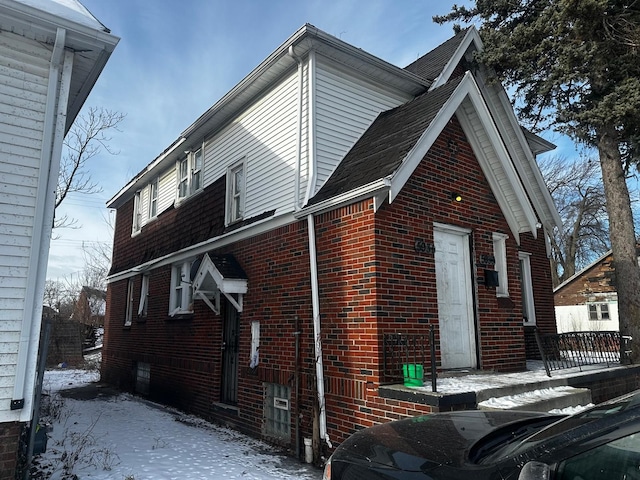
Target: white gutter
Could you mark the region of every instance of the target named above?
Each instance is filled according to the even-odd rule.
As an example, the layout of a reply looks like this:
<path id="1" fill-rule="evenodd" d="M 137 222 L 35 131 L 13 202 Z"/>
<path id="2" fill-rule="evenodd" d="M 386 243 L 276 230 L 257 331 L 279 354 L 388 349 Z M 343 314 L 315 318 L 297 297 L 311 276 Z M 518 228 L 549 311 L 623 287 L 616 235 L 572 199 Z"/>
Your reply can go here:
<path id="1" fill-rule="evenodd" d="M 315 90 L 316 78 L 316 60 L 315 51 L 311 50 L 309 53 L 308 78 L 308 108 L 309 112 L 308 117 L 309 130 L 308 141 L 308 148 L 307 189 L 304 203 L 305 205 L 315 193 L 315 187 L 317 174 L 316 143 L 316 94 Z"/>
<path id="2" fill-rule="evenodd" d="M 303 64 L 301 59 L 295 54 L 293 45 L 290 45 L 288 51 L 289 55 L 295 60 L 298 66 L 298 94 L 297 117 L 296 148 L 296 167 L 294 193 L 294 210 L 298 211 L 300 208 L 300 182 L 302 155 L 302 125 L 303 115 L 302 111 L 303 105 L 303 86 L 304 82 L 303 75 Z"/>
<path id="3" fill-rule="evenodd" d="M 341 206 L 352 203 L 365 198 L 374 197 L 389 191 L 391 183 L 389 177 L 386 177 L 341 194 L 333 196 L 325 200 L 309 206 L 300 211 L 295 217 L 302 218 L 307 215 L 321 213 L 327 211 L 333 210 Z"/>
<path id="4" fill-rule="evenodd" d="M 320 439 L 324 440 L 330 449 L 332 446 L 327 433 L 326 408 L 324 385 L 324 379 L 321 334 L 319 291 L 317 265 L 314 216 L 311 214 L 307 216 L 308 228 L 311 286 L 313 319 L 314 339 L 314 347 L 317 385 L 317 389 L 319 412 L 319 431 Z"/>
<path id="5" fill-rule="evenodd" d="M 16 369 L 12 408 L 22 408 L 21 419 L 25 421 L 31 419 L 32 396 L 35 383 L 36 366 L 39 344 L 45 281 L 55 204 L 55 198 L 66 119 L 67 108 L 73 63 L 73 53 L 64 51 L 66 39 L 66 30 L 58 28 L 51 58 L 46 101 L 39 175 L 29 267 L 28 282 L 25 294 L 25 306 Z"/>

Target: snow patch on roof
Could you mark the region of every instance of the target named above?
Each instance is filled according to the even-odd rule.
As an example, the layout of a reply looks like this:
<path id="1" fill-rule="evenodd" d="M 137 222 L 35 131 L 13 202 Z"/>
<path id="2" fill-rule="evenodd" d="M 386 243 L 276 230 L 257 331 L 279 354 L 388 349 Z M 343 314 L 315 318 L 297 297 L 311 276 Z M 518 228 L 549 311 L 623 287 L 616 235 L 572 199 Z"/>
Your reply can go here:
<path id="1" fill-rule="evenodd" d="M 15 0 L 16 2 L 48 13 L 96 30 L 108 30 L 105 26 L 98 21 L 79 1 L 75 0 Z"/>

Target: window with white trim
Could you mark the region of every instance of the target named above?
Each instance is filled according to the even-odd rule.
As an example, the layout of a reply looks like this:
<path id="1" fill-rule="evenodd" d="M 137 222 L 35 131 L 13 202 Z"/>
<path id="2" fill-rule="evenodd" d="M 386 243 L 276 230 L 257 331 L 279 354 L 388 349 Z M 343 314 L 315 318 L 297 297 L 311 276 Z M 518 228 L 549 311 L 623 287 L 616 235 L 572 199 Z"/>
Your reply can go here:
<path id="1" fill-rule="evenodd" d="M 158 194 L 158 178 L 156 178 L 149 184 L 149 207 L 148 218 L 154 218 L 157 216 Z"/>
<path id="2" fill-rule="evenodd" d="M 142 206 L 141 191 L 137 191 L 134 196 L 133 217 L 132 230 L 132 234 L 138 233 L 140 231 L 142 224 Z"/>
<path id="3" fill-rule="evenodd" d="M 190 260 L 172 266 L 170 303 L 169 312 L 170 317 L 179 314 L 193 313 L 193 292 L 190 280 L 190 272 L 192 261 Z"/>
<path id="4" fill-rule="evenodd" d="M 186 198 L 202 189 L 203 152 L 201 148 L 193 152 L 187 152 L 185 157 L 181 159 L 177 162 L 178 183 L 178 200 Z"/>
<path id="5" fill-rule="evenodd" d="M 506 241 L 509 237 L 504 234 L 494 232 L 492 236 L 495 261 L 495 268 L 497 272 L 499 284 L 496 289 L 496 295 L 499 297 L 509 297 L 508 284 L 507 262 L 506 251 Z"/>
<path id="6" fill-rule="evenodd" d="M 589 314 L 589 321 L 606 321 L 610 320 L 610 315 L 608 305 L 607 303 L 594 303 L 588 304 Z"/>
<path id="7" fill-rule="evenodd" d="M 131 326 L 132 322 L 133 314 L 134 292 L 134 278 L 129 278 L 127 286 L 127 290 L 126 309 L 125 317 L 124 326 Z"/>
<path id="8" fill-rule="evenodd" d="M 227 223 L 233 223 L 242 220 L 244 216 L 245 186 L 245 164 L 244 159 L 242 161 L 229 168 L 227 174 Z"/>
<path id="9" fill-rule="evenodd" d="M 536 325 L 535 309 L 530 261 L 531 253 L 519 252 L 520 274 L 523 319 L 524 325 Z"/>
<path id="10" fill-rule="evenodd" d="M 149 290 L 149 279 L 150 275 L 145 273 L 142 277 L 139 306 L 138 311 L 138 316 L 141 318 L 146 318 L 147 314 Z"/>

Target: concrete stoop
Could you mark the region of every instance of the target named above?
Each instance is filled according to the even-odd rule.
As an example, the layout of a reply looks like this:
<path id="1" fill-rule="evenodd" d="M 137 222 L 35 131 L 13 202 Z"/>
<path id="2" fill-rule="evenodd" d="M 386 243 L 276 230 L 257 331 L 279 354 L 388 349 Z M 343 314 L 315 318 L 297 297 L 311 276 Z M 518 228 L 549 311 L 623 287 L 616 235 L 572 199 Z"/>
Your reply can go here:
<path id="1" fill-rule="evenodd" d="M 515 393 L 498 397 L 491 397 L 479 402 L 477 406 L 478 410 L 521 410 L 543 412 L 548 412 L 555 409 L 563 409 L 571 407 L 586 406 L 592 403 L 591 391 L 587 388 L 579 388 L 567 386 L 558 386 L 556 387 L 544 387 L 533 390 Z"/>

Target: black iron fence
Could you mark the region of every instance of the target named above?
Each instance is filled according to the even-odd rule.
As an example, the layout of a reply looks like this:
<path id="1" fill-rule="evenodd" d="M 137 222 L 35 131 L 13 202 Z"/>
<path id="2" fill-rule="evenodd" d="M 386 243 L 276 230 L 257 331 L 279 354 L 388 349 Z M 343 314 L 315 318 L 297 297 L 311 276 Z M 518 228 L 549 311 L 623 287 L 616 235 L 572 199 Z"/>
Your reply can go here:
<path id="1" fill-rule="evenodd" d="M 407 379 L 415 379 L 420 383 L 426 377 L 430 378 L 433 393 L 437 391 L 436 383 L 435 342 L 434 326 L 431 326 L 428 334 L 388 333 L 383 335 L 383 360 L 382 383 L 407 383 Z M 429 374 L 425 376 L 425 367 L 430 366 Z"/>
<path id="2" fill-rule="evenodd" d="M 570 332 L 542 335 L 536 330 L 535 335 L 540 354 L 544 363 L 547 375 L 551 377 L 551 371 L 576 367 L 582 368 L 587 365 L 601 365 L 610 366 L 628 363 L 628 355 L 630 351 L 631 337 L 622 336 L 616 331 L 598 331 Z"/>

